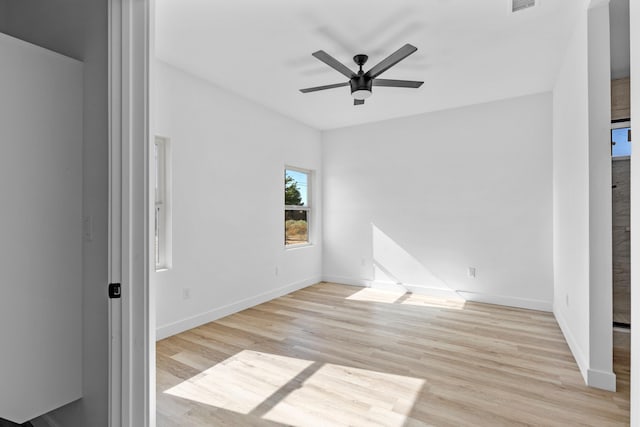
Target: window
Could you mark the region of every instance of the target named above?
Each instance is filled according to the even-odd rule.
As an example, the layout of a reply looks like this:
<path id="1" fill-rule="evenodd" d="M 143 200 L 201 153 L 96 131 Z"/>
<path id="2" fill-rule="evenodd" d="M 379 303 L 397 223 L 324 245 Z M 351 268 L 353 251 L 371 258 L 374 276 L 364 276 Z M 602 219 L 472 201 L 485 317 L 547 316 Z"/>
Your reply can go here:
<path id="1" fill-rule="evenodd" d="M 624 122 L 612 123 L 611 135 L 612 153 L 612 157 L 617 158 L 631 156 L 631 132 L 629 120 Z"/>
<path id="2" fill-rule="evenodd" d="M 309 203 L 310 197 L 310 180 L 311 172 L 299 169 L 289 168 L 285 168 L 284 187 L 285 204 L 284 208 L 285 232 L 285 245 L 298 245 L 310 243 L 309 232 L 309 227 L 311 211 Z"/>
<path id="3" fill-rule="evenodd" d="M 155 183 L 155 208 L 154 212 L 155 236 L 154 246 L 155 252 L 155 260 L 156 270 L 163 270 L 170 268 L 170 241 L 171 237 L 170 232 L 170 195 L 169 190 L 170 186 L 169 147 L 169 140 L 166 138 L 156 137 L 154 145 Z"/>

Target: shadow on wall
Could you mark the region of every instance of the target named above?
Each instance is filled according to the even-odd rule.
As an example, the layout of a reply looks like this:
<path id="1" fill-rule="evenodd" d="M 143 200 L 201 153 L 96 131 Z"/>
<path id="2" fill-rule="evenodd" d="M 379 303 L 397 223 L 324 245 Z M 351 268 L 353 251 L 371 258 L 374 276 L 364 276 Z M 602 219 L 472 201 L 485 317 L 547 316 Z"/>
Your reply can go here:
<path id="1" fill-rule="evenodd" d="M 376 225 L 371 223 L 372 233 L 373 273 L 372 287 L 390 289 L 398 289 L 418 293 L 426 292 L 446 295 L 448 297 L 456 297 L 455 289 L 451 288 L 418 260 Z"/>

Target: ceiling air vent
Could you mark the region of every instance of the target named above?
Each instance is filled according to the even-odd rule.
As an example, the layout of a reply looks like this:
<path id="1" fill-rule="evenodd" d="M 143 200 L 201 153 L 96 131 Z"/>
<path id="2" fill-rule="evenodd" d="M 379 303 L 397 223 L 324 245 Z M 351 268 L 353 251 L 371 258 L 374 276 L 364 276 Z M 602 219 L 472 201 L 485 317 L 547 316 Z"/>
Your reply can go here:
<path id="1" fill-rule="evenodd" d="M 512 12 L 517 12 L 535 6 L 536 2 L 536 0 L 512 0 Z"/>

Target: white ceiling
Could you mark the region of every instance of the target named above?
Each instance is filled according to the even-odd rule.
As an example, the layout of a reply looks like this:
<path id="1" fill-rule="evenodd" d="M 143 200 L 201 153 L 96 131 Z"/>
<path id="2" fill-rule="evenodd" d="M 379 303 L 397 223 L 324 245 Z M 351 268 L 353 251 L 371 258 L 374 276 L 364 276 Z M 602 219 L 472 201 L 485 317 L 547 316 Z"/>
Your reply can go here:
<path id="1" fill-rule="evenodd" d="M 545 91 L 551 89 L 578 12 L 583 5 L 577 1 L 539 0 L 536 7 L 512 14 L 510 0 L 235 0 L 156 0 L 156 54 L 159 59 L 190 72 L 238 94 L 318 129 L 329 129 L 474 104 Z M 306 94 L 300 93 L 297 89 L 346 81 L 342 75 L 311 56 L 312 52 L 322 49 L 355 70 L 352 55 L 363 52 L 370 57 L 367 69 L 406 43 L 414 44 L 420 50 L 380 76 L 389 79 L 425 80 L 425 84 L 419 89 L 387 88 L 374 87 L 374 93 L 363 106 L 354 106 L 348 87 Z"/>

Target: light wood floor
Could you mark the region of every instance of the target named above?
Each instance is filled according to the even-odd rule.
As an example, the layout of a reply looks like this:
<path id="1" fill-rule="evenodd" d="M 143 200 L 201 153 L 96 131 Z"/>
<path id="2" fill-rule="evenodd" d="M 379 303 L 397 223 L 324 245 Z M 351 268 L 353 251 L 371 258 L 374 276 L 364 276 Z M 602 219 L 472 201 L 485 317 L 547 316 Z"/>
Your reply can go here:
<path id="1" fill-rule="evenodd" d="M 586 387 L 552 314 L 483 304 L 441 300 L 413 294 L 399 294 L 326 283 L 322 283 L 158 342 L 157 347 L 157 396 L 158 426 L 453 426 L 501 426 L 528 425 L 551 426 L 621 426 L 629 424 L 629 350 L 617 349 L 615 353 L 618 393 L 612 393 Z M 615 338 L 623 347 L 626 336 Z"/>

